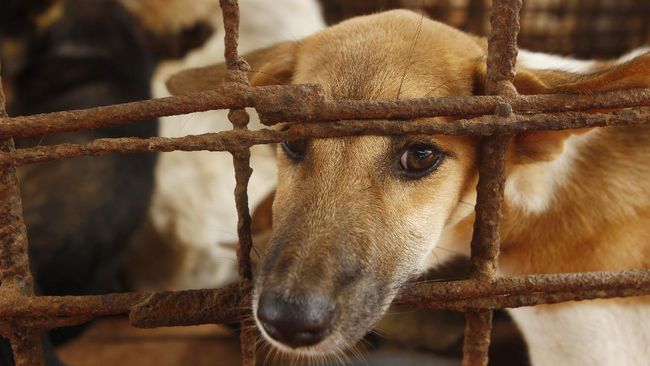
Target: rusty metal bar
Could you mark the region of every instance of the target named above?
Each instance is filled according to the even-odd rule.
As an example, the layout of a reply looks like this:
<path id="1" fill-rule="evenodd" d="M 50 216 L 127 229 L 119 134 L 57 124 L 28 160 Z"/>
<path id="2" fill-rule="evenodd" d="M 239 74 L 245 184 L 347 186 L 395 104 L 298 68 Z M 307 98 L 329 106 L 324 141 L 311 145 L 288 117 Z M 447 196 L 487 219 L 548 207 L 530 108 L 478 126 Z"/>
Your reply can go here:
<path id="1" fill-rule="evenodd" d="M 250 253 L 252 248 L 251 221 L 248 200 L 248 186 L 252 172 L 250 165 L 250 146 L 245 146 L 237 149 L 231 150 L 235 172 L 236 186 L 234 192 L 238 217 L 238 225 L 237 230 L 239 241 L 237 248 L 237 255 L 240 277 L 239 281 L 240 291 L 246 291 L 250 292 L 252 280 L 252 271 Z M 250 87 L 246 72 L 251 68 L 238 54 L 239 22 L 240 14 L 238 0 L 220 0 L 225 31 L 225 55 L 228 72 L 226 76 L 226 81 L 236 83 L 244 87 Z M 257 335 L 254 322 L 248 317 L 241 321 L 241 331 L 240 336 L 242 355 L 242 364 L 246 366 L 254 366 L 256 362 L 256 339 Z M 231 109 L 228 116 L 233 126 L 234 131 L 247 131 L 250 118 L 244 108 Z"/>
<path id="2" fill-rule="evenodd" d="M 172 292 L 144 293 L 127 293 L 86 296 L 42 296 L 22 298 L 8 297 L 0 297 L 0 318 L 13 322 L 24 322 L 34 318 L 47 319 L 64 319 L 60 325 L 76 325 L 83 321 L 83 317 L 93 318 L 103 316 L 129 314 L 133 325 L 146 328 L 165 325 L 165 323 L 183 325 L 199 324 L 197 318 L 202 317 L 203 323 L 231 322 L 244 314 L 242 309 L 246 301 L 246 293 L 241 292 L 238 285 L 230 285 L 217 289 L 191 290 Z M 182 323 L 179 318 L 186 319 Z"/>
<path id="3" fill-rule="evenodd" d="M 11 326 L 12 330 L 8 337 L 11 344 L 14 360 L 16 366 L 31 366 L 44 365 L 44 360 L 40 332 L 36 329 L 30 328 L 17 324 Z"/>
<path id="4" fill-rule="evenodd" d="M 28 247 L 26 229 L 22 215 L 22 204 L 17 179 L 15 165 L 5 162 L 0 164 L 0 297 L 20 300 L 33 295 L 33 281 L 29 266 Z M 0 333 L 10 340 L 16 366 L 31 366 L 42 365 L 44 361 L 40 336 L 38 330 L 14 323 L 0 324 Z M 0 154 L 4 155 L 14 150 L 14 143 L 12 139 L 0 141 Z M 5 97 L 0 78 L 0 117 L 6 118 Z"/>
<path id="5" fill-rule="evenodd" d="M 586 299 L 650 295 L 650 269 L 618 272 L 596 272 L 522 276 L 484 280 L 475 278 L 461 281 L 420 283 L 406 287 L 394 302 L 400 305 L 431 309 L 444 309 L 460 311 L 486 309 L 508 308 Z"/>
<path id="6" fill-rule="evenodd" d="M 494 0 L 490 14 L 490 23 L 492 28 L 488 40 L 487 75 L 486 88 L 487 94 L 510 96 L 514 96 L 518 93 L 512 83 L 515 76 L 515 66 L 518 52 L 517 39 L 520 29 L 520 11 L 522 7 L 522 0 Z"/>
<path id="7" fill-rule="evenodd" d="M 316 85 L 298 85 L 247 87 L 234 83 L 226 85 L 215 86 L 215 90 L 184 96 L 177 96 L 85 109 L 0 119 L 0 139 L 37 136 L 48 134 L 111 126 L 138 121 L 152 120 L 162 116 L 177 115 L 217 109 L 253 107 L 257 109 L 265 123 L 317 121 L 364 120 L 383 119 L 398 120 L 440 116 L 466 116 L 491 114 L 499 104 L 508 102 L 512 107 L 514 113 L 523 114 L 599 109 L 606 109 L 650 106 L 650 89 L 641 89 L 607 92 L 585 95 L 571 95 L 489 96 L 462 96 L 400 100 L 368 101 L 325 101 Z"/>
<path id="8" fill-rule="evenodd" d="M 250 150 L 246 147 L 240 149 L 236 149 L 232 151 L 236 182 L 235 192 L 236 204 L 238 215 L 238 224 L 237 231 L 239 239 L 239 244 L 237 248 L 237 254 L 240 278 L 244 281 L 248 281 L 252 280 L 252 268 L 250 258 L 250 253 L 252 248 L 251 221 L 248 202 L 248 195 L 247 190 L 249 181 L 252 174 L 252 169 L 250 166 Z M 229 115 L 236 129 L 235 130 L 245 131 L 249 118 L 248 114 L 243 110 L 232 110 Z"/>
<path id="9" fill-rule="evenodd" d="M 165 326 L 211 324 L 234 322 L 240 321 L 248 315 L 250 304 L 249 288 L 242 290 L 238 283 L 218 289 L 210 290 L 192 290 L 176 292 L 153 293 L 145 301 L 130 307 L 129 318 L 132 325 L 141 328 L 151 328 Z"/>
<path id="10" fill-rule="evenodd" d="M 281 122 L 327 121 L 383 119 L 401 120 L 441 116 L 467 116 L 492 114 L 499 104 L 506 103 L 511 105 L 515 113 L 524 114 L 543 113 L 646 106 L 650 105 L 650 89 L 632 89 L 623 91 L 603 92 L 588 95 L 564 94 L 501 96 L 496 95 L 480 96 L 457 96 L 395 100 L 359 101 L 361 100 L 323 101 L 317 96 L 302 103 L 298 109 L 273 111 L 270 107 L 260 104 L 256 107 L 266 125 Z"/>
<path id="11" fill-rule="evenodd" d="M 505 180 L 505 158 L 511 136 L 497 133 L 483 139 L 479 153 L 479 181 L 477 187 L 476 215 L 471 246 L 471 257 L 473 268 L 473 277 L 479 280 L 488 280 L 496 277 L 496 268 L 500 242 L 499 236 Z M 507 96 L 516 96 L 517 92 L 512 82 L 515 75 L 515 65 L 518 51 L 517 46 L 517 37 L 520 28 L 519 15 L 522 5 L 522 0 L 494 0 L 491 8 L 490 21 L 492 28 L 488 40 L 486 93 Z M 487 366 L 492 322 L 492 310 L 482 310 L 475 312 L 466 312 L 462 366 Z M 502 103 L 494 111 L 497 116 L 506 118 L 512 115 L 512 108 L 510 104 Z"/>
<path id="12" fill-rule="evenodd" d="M 264 129 L 255 131 L 235 130 L 174 138 L 155 137 L 146 139 L 134 138 L 111 138 L 99 139 L 83 144 L 63 144 L 20 149 L 0 156 L 0 164 L 3 159 L 17 165 L 21 165 L 84 156 L 95 156 L 113 153 L 129 153 L 159 151 L 163 152 L 179 150 L 184 151 L 231 151 L 258 144 L 265 144 L 309 138 L 321 138 L 368 135 L 437 134 L 459 135 L 463 134 L 488 135 L 497 133 L 510 134 L 525 131 L 642 124 L 650 122 L 650 107 L 602 113 L 587 113 L 575 112 L 529 115 L 515 115 L 508 117 L 485 116 L 451 122 L 420 120 L 406 123 L 382 120 L 288 124 L 282 129 Z"/>
<path id="13" fill-rule="evenodd" d="M 499 233 L 505 180 L 505 158 L 511 136 L 498 134 L 485 138 L 481 145 L 479 153 L 479 181 L 477 187 L 477 203 L 475 211 L 476 216 L 471 244 L 473 274 L 478 278 L 488 280 L 496 276 L 496 262 L 499 251 L 500 237 Z"/>
<path id="14" fill-rule="evenodd" d="M 465 335 L 463 347 L 463 352 L 462 365 L 465 366 L 481 365 L 485 366 L 488 362 L 488 351 L 490 343 L 490 335 L 492 320 L 492 311 L 488 310 L 470 311 L 465 314 Z"/>
<path id="15" fill-rule="evenodd" d="M 204 323 L 235 322 L 250 313 L 248 291 L 240 291 L 238 283 L 218 289 L 192 290 L 172 292 L 148 293 L 129 293 L 87 296 L 38 296 L 22 298 L 0 296 L 0 319 L 15 323 L 22 323 L 36 317 L 41 324 L 47 319 L 70 319 L 65 325 L 79 324 L 84 319 L 112 315 L 131 314 L 130 318 L 135 326 L 147 328 L 162 326 L 189 325 Z M 473 279 L 445 282 L 415 283 L 406 287 L 393 303 L 427 309 L 445 309 L 461 311 L 516 307 L 585 299 L 650 295 L 650 269 L 619 272 L 604 272 L 534 275 L 486 280 Z"/>

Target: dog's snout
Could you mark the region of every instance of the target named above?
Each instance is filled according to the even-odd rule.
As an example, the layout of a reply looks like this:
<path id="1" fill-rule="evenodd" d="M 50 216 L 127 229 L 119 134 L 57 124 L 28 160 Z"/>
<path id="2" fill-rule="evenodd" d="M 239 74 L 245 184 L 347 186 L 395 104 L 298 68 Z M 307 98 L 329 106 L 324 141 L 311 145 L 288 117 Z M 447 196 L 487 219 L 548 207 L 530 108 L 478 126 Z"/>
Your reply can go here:
<path id="1" fill-rule="evenodd" d="M 311 295 L 299 298 L 288 300 L 276 293 L 269 292 L 261 294 L 257 312 L 257 316 L 268 335 L 277 341 L 293 348 L 304 347 L 317 344 L 330 334 L 334 315 L 334 304 L 325 297 L 317 295 Z"/>

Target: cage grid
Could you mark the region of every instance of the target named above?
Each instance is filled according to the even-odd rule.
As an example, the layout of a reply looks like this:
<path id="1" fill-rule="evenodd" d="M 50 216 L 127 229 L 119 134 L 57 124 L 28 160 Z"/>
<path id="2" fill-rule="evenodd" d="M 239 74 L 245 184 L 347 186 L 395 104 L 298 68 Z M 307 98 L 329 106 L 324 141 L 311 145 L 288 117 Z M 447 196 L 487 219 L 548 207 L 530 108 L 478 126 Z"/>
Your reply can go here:
<path id="1" fill-rule="evenodd" d="M 585 95 L 519 96 L 513 85 L 521 0 L 494 0 L 490 18 L 492 29 L 489 40 L 487 96 L 451 97 L 390 101 L 326 101 L 316 85 L 298 85 L 251 87 L 246 76 L 248 66 L 237 52 L 239 12 L 237 0 L 220 0 L 226 33 L 226 60 L 229 70 L 224 85 L 207 92 L 80 110 L 11 118 L 4 113 L 4 96 L 0 90 L 0 277 L 0 334 L 10 340 L 17 366 L 43 365 L 39 330 L 80 324 L 103 315 L 128 315 L 132 326 L 146 328 L 244 321 L 241 336 L 243 365 L 254 365 L 256 330 L 248 324 L 252 275 L 250 260 L 251 241 L 247 188 L 251 173 L 249 148 L 253 145 L 300 139 L 368 135 L 427 134 L 469 134 L 482 136 L 475 224 L 471 247 L 473 275 L 463 280 L 409 285 L 393 303 L 419 308 L 456 310 L 467 313 L 462 365 L 486 365 L 493 309 L 602 298 L 650 295 L 650 269 L 640 269 L 617 272 L 577 273 L 496 277 L 496 261 L 499 250 L 499 226 L 503 196 L 505 153 L 510 135 L 522 131 L 637 124 L 650 120 L 650 88 Z M 127 293 L 87 296 L 35 296 L 29 266 L 26 231 L 21 214 L 21 199 L 17 184 L 16 167 L 25 164 L 90 155 L 176 150 L 228 151 L 232 154 L 236 176 L 235 198 L 238 215 L 238 244 L 239 283 L 216 289 L 147 293 Z M 14 149 L 13 138 L 87 129 L 213 109 L 230 109 L 229 118 L 234 127 L 231 131 L 175 138 L 105 138 L 82 144 L 65 144 Z M 265 125 L 292 121 L 281 129 L 248 130 L 246 107 L 254 107 Z M 437 116 L 475 116 L 450 123 L 420 121 L 416 118 Z M 586 113 L 588 109 L 606 109 L 627 108 L 612 112 Z"/>

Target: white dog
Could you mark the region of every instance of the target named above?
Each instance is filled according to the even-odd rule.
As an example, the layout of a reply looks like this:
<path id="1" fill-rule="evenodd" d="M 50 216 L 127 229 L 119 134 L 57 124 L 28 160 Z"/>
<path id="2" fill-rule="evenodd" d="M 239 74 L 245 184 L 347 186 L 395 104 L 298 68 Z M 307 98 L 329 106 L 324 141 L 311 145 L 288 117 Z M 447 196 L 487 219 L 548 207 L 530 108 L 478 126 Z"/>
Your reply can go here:
<path id="1" fill-rule="evenodd" d="M 149 234 L 146 252 L 149 256 L 147 263 L 151 263 L 151 253 L 167 253 L 172 259 L 155 258 L 155 260 L 174 263 L 158 274 L 155 270 L 139 268 L 134 270 L 153 272 L 135 276 L 136 285 L 140 290 L 202 288 L 219 286 L 236 278 L 235 253 L 231 245 L 223 245 L 237 241 L 236 229 L 237 217 L 233 195 L 235 184 L 232 156 L 227 153 L 201 152 L 173 152 L 161 154 L 156 172 L 156 185 L 150 212 L 151 226 L 148 231 L 155 231 L 154 240 Z M 298 40 L 325 27 L 317 0 L 240 0 L 241 11 L 239 50 L 245 52 L 286 40 Z M 208 15 L 216 30 L 203 47 L 190 53 L 181 61 L 168 62 L 159 67 L 153 81 L 153 97 L 163 97 L 169 95 L 163 83 L 171 75 L 184 69 L 222 62 L 224 53 L 222 17 L 217 1 L 178 2 L 173 6 L 164 6 L 165 11 L 186 14 L 178 20 L 187 22 L 188 12 L 196 18 L 202 14 Z M 227 118 L 227 111 L 214 111 L 161 119 L 160 136 L 174 137 L 226 130 L 232 128 Z M 276 165 L 274 153 L 268 146 L 257 146 L 252 149 L 251 164 L 254 171 L 249 188 L 250 206 L 253 207 L 273 189 L 276 181 Z M 254 112 L 249 127 L 255 129 L 261 126 Z M 151 7 L 162 12 L 161 7 Z M 159 19 L 161 14 L 153 17 Z"/>

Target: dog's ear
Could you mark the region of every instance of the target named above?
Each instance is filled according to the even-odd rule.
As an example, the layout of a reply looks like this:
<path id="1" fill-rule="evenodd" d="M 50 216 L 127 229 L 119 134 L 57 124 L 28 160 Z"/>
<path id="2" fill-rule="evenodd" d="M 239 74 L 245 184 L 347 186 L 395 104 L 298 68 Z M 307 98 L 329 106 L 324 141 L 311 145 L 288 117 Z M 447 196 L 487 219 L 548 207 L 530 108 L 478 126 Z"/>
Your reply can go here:
<path id="1" fill-rule="evenodd" d="M 524 95 L 565 93 L 570 94 L 581 94 L 637 88 L 645 88 L 650 87 L 650 52 L 623 63 L 613 62 L 603 62 L 596 64 L 588 74 L 581 74 L 557 70 L 541 70 L 518 68 L 517 73 L 513 82 L 518 92 Z M 575 130 L 547 131 L 536 131 L 522 133 L 514 137 L 511 151 L 519 161 L 523 162 L 552 160 L 563 151 L 565 141 L 569 136 L 586 132 L 589 129 L 579 129 Z M 485 65 L 479 67 L 477 85 L 483 85 L 485 78 Z"/>
<path id="2" fill-rule="evenodd" d="M 254 51 L 243 56 L 250 66 L 249 79 L 252 85 L 257 86 L 287 84 L 291 82 L 295 63 L 296 42 L 284 42 L 273 46 Z M 227 70 L 225 62 L 213 65 L 185 70 L 174 75 L 167 80 L 166 85 L 170 93 L 174 95 L 184 95 L 213 89 L 223 83 Z"/>

